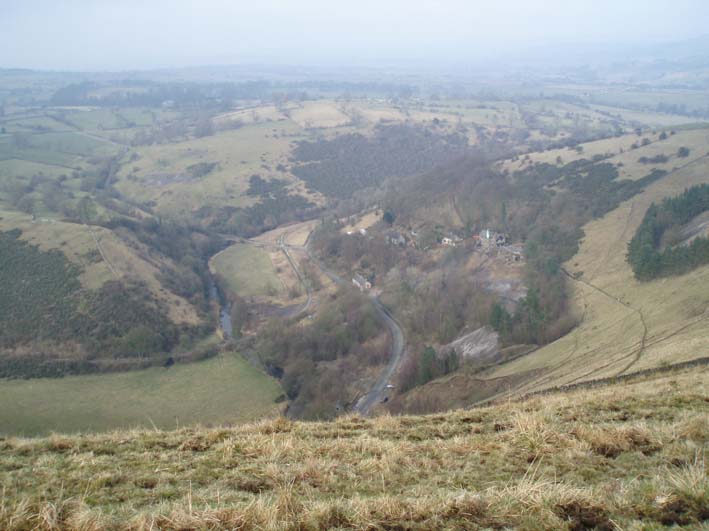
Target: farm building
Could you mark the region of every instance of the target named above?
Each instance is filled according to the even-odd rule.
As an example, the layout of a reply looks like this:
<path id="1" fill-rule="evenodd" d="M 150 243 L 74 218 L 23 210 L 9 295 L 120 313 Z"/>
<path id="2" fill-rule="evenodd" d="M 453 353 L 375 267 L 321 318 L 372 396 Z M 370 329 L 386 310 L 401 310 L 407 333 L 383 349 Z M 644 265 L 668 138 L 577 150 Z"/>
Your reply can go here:
<path id="1" fill-rule="evenodd" d="M 389 244 L 397 246 L 402 247 L 406 246 L 407 242 L 405 236 L 400 233 L 396 231 L 391 231 L 386 235 L 386 239 Z"/>
<path id="2" fill-rule="evenodd" d="M 481 244 L 485 247 L 489 248 L 495 246 L 505 246 L 507 238 L 505 234 L 489 229 L 485 229 L 479 233 L 479 240 Z"/>
<path id="3" fill-rule="evenodd" d="M 357 287 L 361 291 L 363 292 L 367 290 L 371 289 L 372 285 L 365 277 L 358 273 L 354 275 L 352 281 L 353 285 Z"/>

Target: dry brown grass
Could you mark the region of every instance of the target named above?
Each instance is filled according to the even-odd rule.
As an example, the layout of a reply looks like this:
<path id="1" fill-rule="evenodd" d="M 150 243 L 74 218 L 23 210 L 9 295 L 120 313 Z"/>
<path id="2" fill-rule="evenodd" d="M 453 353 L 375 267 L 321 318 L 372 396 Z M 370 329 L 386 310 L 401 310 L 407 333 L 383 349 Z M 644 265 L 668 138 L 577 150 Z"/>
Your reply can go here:
<path id="1" fill-rule="evenodd" d="M 709 517 L 709 491 L 704 456 L 709 429 L 706 422 L 707 394 L 699 391 L 708 369 L 693 370 L 595 390 L 545 396 L 483 408 L 428 416 L 342 417 L 331 423 L 301 423 L 278 417 L 235 428 L 129 431 L 79 436 L 54 435 L 44 439 L 10 438 L 0 441 L 0 527 L 4 530 L 214 530 L 218 529 L 273 530 L 383 529 L 560 529 L 573 530 L 658 529 L 676 524 L 685 529 L 699 529 Z"/>

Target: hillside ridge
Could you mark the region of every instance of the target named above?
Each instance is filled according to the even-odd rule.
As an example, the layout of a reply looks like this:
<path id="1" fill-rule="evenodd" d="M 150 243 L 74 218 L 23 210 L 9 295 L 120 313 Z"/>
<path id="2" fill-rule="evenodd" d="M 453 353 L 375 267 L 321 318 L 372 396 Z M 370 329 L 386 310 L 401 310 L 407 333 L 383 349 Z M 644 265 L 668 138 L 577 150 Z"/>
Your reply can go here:
<path id="1" fill-rule="evenodd" d="M 709 492 L 704 453 L 709 436 L 707 378 L 709 371 L 705 365 L 635 378 L 597 388 L 554 393 L 472 409 L 425 416 L 342 417 L 332 422 L 296 422 L 281 417 L 232 428 L 184 428 L 176 430 L 131 430 L 100 434 L 60 435 L 32 439 L 10 438 L 0 440 L 0 527 L 7 530 L 82 530 L 351 529 L 650 529 L 698 529 L 709 520 Z"/>

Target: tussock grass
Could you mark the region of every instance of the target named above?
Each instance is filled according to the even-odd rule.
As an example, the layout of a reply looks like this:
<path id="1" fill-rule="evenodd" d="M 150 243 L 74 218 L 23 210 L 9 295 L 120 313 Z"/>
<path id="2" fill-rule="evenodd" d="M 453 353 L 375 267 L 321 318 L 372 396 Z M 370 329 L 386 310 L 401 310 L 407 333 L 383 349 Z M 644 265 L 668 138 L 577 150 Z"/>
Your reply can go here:
<path id="1" fill-rule="evenodd" d="M 329 423 L 301 423 L 279 417 L 233 428 L 187 428 L 173 431 L 137 430 L 78 436 L 53 435 L 44 439 L 8 438 L 0 441 L 0 530 L 193 530 L 466 529 L 574 530 L 659 529 L 675 525 L 680 529 L 698 529 L 709 524 L 709 494 L 705 458 L 708 437 L 706 380 L 708 369 L 695 369 L 609 387 L 541 397 L 437 415 L 364 418 L 348 415 Z"/>

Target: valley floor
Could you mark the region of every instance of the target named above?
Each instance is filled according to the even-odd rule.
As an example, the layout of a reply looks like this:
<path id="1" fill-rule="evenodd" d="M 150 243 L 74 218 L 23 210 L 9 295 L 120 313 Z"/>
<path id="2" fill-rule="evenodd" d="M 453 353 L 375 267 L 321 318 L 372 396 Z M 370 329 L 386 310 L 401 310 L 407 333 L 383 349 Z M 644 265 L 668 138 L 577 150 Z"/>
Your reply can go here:
<path id="1" fill-rule="evenodd" d="M 8 530 L 139 529 L 303 529 L 570 529 L 659 529 L 677 524 L 682 529 L 702 529 L 709 523 L 709 486 L 705 465 L 705 449 L 709 437 L 707 367 L 693 368 L 595 389 L 546 395 L 521 401 L 431 416 L 377 417 L 369 420 L 353 415 L 328 423 L 301 423 L 279 418 L 234 428 L 127 431 L 77 436 L 54 435 L 38 439 L 9 438 L 0 440 L 0 528 Z"/>

